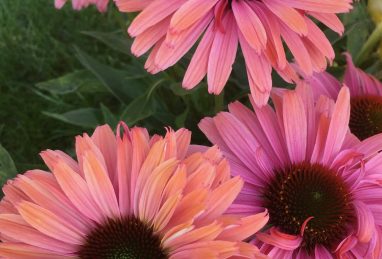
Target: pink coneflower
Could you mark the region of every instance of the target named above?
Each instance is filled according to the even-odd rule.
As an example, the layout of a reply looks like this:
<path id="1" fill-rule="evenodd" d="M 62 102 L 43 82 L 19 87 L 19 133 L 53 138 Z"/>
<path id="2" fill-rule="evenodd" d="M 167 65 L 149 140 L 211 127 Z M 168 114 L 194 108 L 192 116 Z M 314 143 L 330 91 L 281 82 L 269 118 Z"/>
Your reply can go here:
<path id="1" fill-rule="evenodd" d="M 346 70 L 343 83 L 350 88 L 351 104 L 350 128 L 352 133 L 362 140 L 377 134 L 382 133 L 382 83 L 375 78 L 358 68 L 356 68 L 349 54 L 345 54 L 346 56 L 348 65 Z M 316 96 L 323 94 L 335 99 L 339 93 L 341 84 L 339 81 L 327 72 L 323 72 L 318 74 L 314 74 L 312 77 L 308 77 L 305 81 L 312 85 L 312 88 Z"/>
<path id="2" fill-rule="evenodd" d="M 183 87 L 190 89 L 194 87 L 207 75 L 209 93 L 220 94 L 230 75 L 239 43 L 245 59 L 250 88 L 256 104 L 263 105 L 267 103 L 272 86 L 272 67 L 289 82 L 295 79 L 295 74 L 291 68 L 285 54 L 284 43 L 291 51 L 297 63 L 306 74 L 326 70 L 327 60 L 332 61 L 335 55 L 331 45 L 324 34 L 310 18 L 312 17 L 320 21 L 338 33 L 342 33 L 344 29 L 336 14 L 347 12 L 351 9 L 352 0 L 265 0 L 173 0 L 115 0 L 120 11 L 125 12 L 141 11 L 129 27 L 128 31 L 131 36 L 136 38 L 132 47 L 133 54 L 139 56 L 152 49 L 145 66 L 149 72 L 154 73 L 164 70 L 173 65 L 190 50 L 193 45 L 201 38 L 183 80 Z"/>
<path id="3" fill-rule="evenodd" d="M 110 0 L 71 0 L 72 6 L 74 10 L 80 10 L 89 6 L 90 5 L 95 5 L 100 12 L 106 12 L 109 1 Z M 57 9 L 61 9 L 65 4 L 68 0 L 55 0 L 55 6 Z"/>
<path id="4" fill-rule="evenodd" d="M 382 152 L 382 135 L 377 135 L 361 142 L 349 132 L 348 124 L 350 116 L 350 96 L 348 88 L 342 87 L 336 103 L 329 98 L 322 96 L 315 103 L 311 89 L 302 83 L 295 91 L 276 91 L 272 99 L 275 105 L 275 111 L 269 106 L 258 108 L 253 112 L 237 101 L 229 106 L 230 112 L 223 112 L 212 118 L 206 118 L 200 122 L 200 127 L 210 140 L 219 146 L 230 162 L 233 175 L 241 175 L 245 181 L 244 188 L 229 211 L 246 216 L 268 209 L 270 216 L 270 228 L 266 231 L 258 234 L 252 242 L 260 246 L 260 250 L 273 258 L 382 258 Z"/>
<path id="5" fill-rule="evenodd" d="M 194 152 L 189 148 L 190 132 L 184 129 L 174 132 L 170 129 L 165 137 L 155 136 L 150 138 L 146 130 L 142 128 L 134 128 L 130 130 L 123 124 L 124 135 L 115 135 L 108 126 L 98 127 L 92 137 L 85 135 L 76 139 L 77 162 L 63 152 L 49 150 L 41 153 L 42 157 L 52 173 L 39 170 L 31 170 L 11 181 L 3 188 L 5 195 L 0 206 L 0 256 L 7 258 L 87 258 L 91 259 L 118 258 L 225 258 L 233 256 L 244 258 L 253 258 L 261 255 L 256 247 L 240 241 L 248 237 L 264 226 L 269 219 L 266 211 L 253 216 L 243 217 L 232 215 L 223 215 L 241 190 L 243 182 L 239 177 L 231 178 L 228 163 L 215 146 L 203 152 Z"/>

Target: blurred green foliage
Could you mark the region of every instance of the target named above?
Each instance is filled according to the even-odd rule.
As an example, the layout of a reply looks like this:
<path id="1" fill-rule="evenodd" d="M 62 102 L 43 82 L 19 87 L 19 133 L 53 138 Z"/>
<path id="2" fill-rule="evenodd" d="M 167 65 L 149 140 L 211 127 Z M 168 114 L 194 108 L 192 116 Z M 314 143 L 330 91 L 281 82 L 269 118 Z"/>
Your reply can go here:
<path id="1" fill-rule="evenodd" d="M 220 96 L 212 96 L 208 94 L 205 81 L 192 91 L 183 90 L 180 85 L 185 70 L 191 55 L 187 55 L 175 66 L 156 75 L 150 75 L 143 69 L 145 58 L 137 59 L 130 52 L 131 39 L 124 33 L 129 19 L 111 7 L 106 15 L 98 13 L 92 8 L 79 12 L 74 12 L 68 7 L 60 11 L 54 10 L 49 1 L 37 0 L 18 0 L 3 0 L 0 5 L 0 141 L 13 157 L 19 171 L 41 166 L 37 153 L 45 148 L 60 149 L 73 154 L 73 137 L 84 131 L 90 132 L 99 124 L 107 123 L 114 127 L 121 119 L 131 126 L 137 125 L 147 127 L 151 133 L 163 133 L 165 125 L 175 128 L 185 127 L 193 131 L 193 143 L 208 144 L 202 133 L 198 130 L 197 125 L 201 118 L 213 115 L 225 109 L 230 102 L 238 100 L 248 104 L 247 96 L 249 92 L 243 58 L 239 52 L 228 85 Z M 339 36 L 322 26 L 335 49 L 337 57 L 329 71 L 340 78 L 343 74 L 345 62 L 341 53 L 349 51 L 362 68 L 378 76 L 382 76 L 381 61 L 373 48 L 364 55 L 362 51 L 375 27 L 368 14 L 365 2 L 359 2 L 351 14 L 341 15 L 347 30 L 343 36 Z M 276 75 L 274 75 L 274 86 L 290 87 Z"/>
<path id="2" fill-rule="evenodd" d="M 86 93 L 81 94 L 72 92 L 60 100 L 49 98 L 36 92 L 36 83 L 53 79 L 70 72 L 82 69 L 82 65 L 74 55 L 74 44 L 78 45 L 99 59 L 112 65 L 116 65 L 124 60 L 112 58 L 111 53 L 113 52 L 97 41 L 83 35 L 80 31 L 87 30 L 114 31 L 125 27 L 124 19 L 117 11 L 112 9 L 106 14 L 99 14 L 93 7 L 80 12 L 75 12 L 68 6 L 58 12 L 53 6 L 53 1 L 39 0 L 1 0 L 0 5 L 0 142 L 9 152 L 15 161 L 18 170 L 21 171 L 40 166 L 42 162 L 38 155 L 40 151 L 49 147 L 54 148 L 66 149 L 72 145 L 74 135 L 83 131 L 82 127 L 74 127 L 54 120 L 42 114 L 42 111 L 63 112 L 76 106 L 88 106 L 94 101 L 101 100 L 105 102 L 109 99 L 107 94 L 94 93 L 90 90 Z"/>

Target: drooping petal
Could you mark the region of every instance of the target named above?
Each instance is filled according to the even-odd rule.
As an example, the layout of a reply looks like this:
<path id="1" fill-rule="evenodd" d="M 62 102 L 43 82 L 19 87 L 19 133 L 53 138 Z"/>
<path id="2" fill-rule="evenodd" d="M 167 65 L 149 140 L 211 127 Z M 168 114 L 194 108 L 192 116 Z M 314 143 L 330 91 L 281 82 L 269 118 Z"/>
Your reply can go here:
<path id="1" fill-rule="evenodd" d="M 222 26 L 224 27 L 224 31 L 218 30 L 215 32 L 215 36 L 211 48 L 209 60 L 208 65 L 208 72 L 207 79 L 209 87 L 209 93 L 220 94 L 228 79 L 230 74 L 231 74 L 232 66 L 234 62 L 237 49 L 238 41 L 237 31 L 233 15 L 228 12 L 222 21 Z"/>

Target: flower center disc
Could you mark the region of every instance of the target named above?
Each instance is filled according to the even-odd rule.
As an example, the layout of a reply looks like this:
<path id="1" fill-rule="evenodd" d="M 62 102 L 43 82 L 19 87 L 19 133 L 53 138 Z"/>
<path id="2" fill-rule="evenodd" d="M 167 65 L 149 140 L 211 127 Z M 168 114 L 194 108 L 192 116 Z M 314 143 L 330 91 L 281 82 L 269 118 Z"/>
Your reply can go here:
<path id="1" fill-rule="evenodd" d="M 153 228 L 142 222 L 138 219 L 134 217 L 127 217 L 120 219 L 109 219 L 103 224 L 96 226 L 86 237 L 83 245 L 79 249 L 77 253 L 78 257 L 82 259 L 135 259 L 139 258 L 146 259 L 156 258 L 163 259 L 169 258 L 166 252 L 162 247 L 160 237 L 154 233 Z"/>
<path id="2" fill-rule="evenodd" d="M 351 116 L 349 125 L 352 133 L 362 140 L 382 132 L 382 96 L 363 96 L 361 97 L 356 97 L 352 98 L 351 103 Z"/>
<path id="3" fill-rule="evenodd" d="M 333 171 L 318 164 L 300 163 L 294 164 L 282 170 L 276 170 L 273 178 L 265 189 L 264 196 L 264 206 L 269 210 L 270 218 L 270 223 L 278 228 L 285 233 L 296 235 L 300 235 L 301 229 L 303 224 L 308 218 L 313 217 L 307 224 L 304 230 L 302 247 L 303 245 L 308 252 L 313 252 L 315 245 L 320 244 L 330 249 L 348 235 L 349 226 L 354 223 L 355 216 L 352 204 L 352 198 L 348 188 L 340 177 Z"/>

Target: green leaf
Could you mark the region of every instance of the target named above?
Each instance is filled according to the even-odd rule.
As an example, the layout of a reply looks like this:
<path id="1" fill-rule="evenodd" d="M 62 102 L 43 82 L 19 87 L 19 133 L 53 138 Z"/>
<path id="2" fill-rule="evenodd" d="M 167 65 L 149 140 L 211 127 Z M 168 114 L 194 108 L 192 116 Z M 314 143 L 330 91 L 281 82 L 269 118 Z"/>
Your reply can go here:
<path id="1" fill-rule="evenodd" d="M 207 90 L 207 86 L 203 83 L 202 84 L 203 86 L 196 89 L 195 93 L 191 95 L 191 100 L 196 110 L 202 114 L 206 114 L 206 112 L 209 112 L 214 111 L 215 107 L 214 106 L 214 95 L 209 94 Z"/>
<path id="2" fill-rule="evenodd" d="M 56 119 L 66 123 L 78 126 L 85 128 L 94 128 L 98 125 L 102 123 L 100 123 L 100 118 L 102 118 L 101 112 L 97 109 L 91 108 L 80 108 L 82 109 L 73 110 L 62 114 L 47 112 L 43 112 L 45 115 Z"/>
<path id="3" fill-rule="evenodd" d="M 353 11 L 345 16 L 344 21 L 346 25 L 347 31 L 347 46 L 346 50 L 351 53 L 351 55 L 355 57 L 357 55 L 368 38 L 370 34 L 370 31 L 372 27 L 372 23 L 369 17 L 366 7 L 365 3 L 360 3 L 356 5 Z"/>
<path id="4" fill-rule="evenodd" d="M 382 39 L 382 23 L 379 23 L 362 47 L 362 48 L 355 59 L 355 62 L 358 66 L 362 64 L 367 61 L 369 62 L 372 55 L 372 52 L 377 48 L 380 43 Z"/>
<path id="5" fill-rule="evenodd" d="M 149 74 L 144 68 L 144 66 L 139 59 L 134 58 L 134 59 L 131 60 L 129 66 L 128 64 L 126 70 L 129 75 L 131 75 L 130 77 L 138 78 L 142 78 L 146 77 L 153 78 L 153 75 Z"/>
<path id="6" fill-rule="evenodd" d="M 131 41 L 128 37 L 127 35 L 120 33 L 119 34 L 107 32 L 87 31 L 83 31 L 82 33 L 86 35 L 90 36 L 102 42 L 111 48 L 117 51 L 121 52 L 130 56 L 132 56 L 132 54 L 130 50 L 131 46 Z"/>
<path id="7" fill-rule="evenodd" d="M 97 81 L 93 75 L 89 71 L 85 70 L 79 70 L 54 79 L 43 82 L 37 83 L 36 85 L 39 89 L 47 91 L 52 94 L 63 95 L 75 92 L 80 88 L 86 85 L 91 84 L 97 84 Z"/>
<path id="8" fill-rule="evenodd" d="M 127 77 L 129 78 L 125 78 L 124 88 L 128 89 L 128 94 L 131 99 L 137 98 L 138 97 L 145 93 L 146 91 L 149 87 L 150 83 L 147 82 L 141 78 L 133 78 Z"/>
<path id="9" fill-rule="evenodd" d="M 2 187 L 6 182 L 7 180 L 12 178 L 16 176 L 17 172 L 17 170 L 13 161 L 10 155 L 1 144 L 0 147 L 0 183 Z"/>
<path id="10" fill-rule="evenodd" d="M 118 123 L 118 119 L 116 117 L 110 110 L 110 109 L 103 104 L 102 105 L 102 102 L 100 106 L 101 110 L 104 120 L 104 122 L 109 125 L 113 128 L 115 128 L 116 127 Z"/>
<path id="11" fill-rule="evenodd" d="M 347 50 L 352 56 L 356 56 L 359 53 L 363 46 L 369 36 L 369 28 L 368 24 L 364 22 L 362 22 L 355 24 L 354 27 L 353 26 L 351 33 L 348 34 L 347 39 Z"/>
<path id="12" fill-rule="evenodd" d="M 184 89 L 180 83 L 171 83 L 173 84 L 169 84 L 168 86 L 173 93 L 178 96 L 184 96 L 189 95 L 195 92 L 198 87 L 193 89 L 189 90 Z"/>
<path id="13" fill-rule="evenodd" d="M 125 79 L 126 75 L 124 71 L 117 70 L 108 66 L 102 64 L 77 47 L 75 47 L 77 57 L 82 64 L 84 66 L 96 76 L 103 84 L 109 92 L 121 102 L 123 103 L 132 96 L 127 95 L 127 91 L 123 91 L 125 88 L 128 89 L 125 85 L 126 83 Z"/>
<path id="14" fill-rule="evenodd" d="M 188 105 L 186 109 L 182 114 L 181 114 L 176 117 L 175 121 L 175 125 L 178 129 L 179 128 L 185 127 L 185 123 L 190 110 Z"/>
<path id="15" fill-rule="evenodd" d="M 146 94 L 143 95 L 133 100 L 124 110 L 121 116 L 121 120 L 122 120 L 128 124 L 126 125 L 132 126 L 136 124 L 138 122 L 153 115 L 153 110 L 146 95 Z"/>
<path id="16" fill-rule="evenodd" d="M 152 96 L 154 92 L 154 91 L 166 80 L 162 79 L 153 84 L 144 94 L 136 98 L 126 107 L 121 116 L 121 120 L 125 121 L 129 126 L 132 126 L 138 122 L 144 119 L 149 117 L 154 114 L 153 108 L 153 104 L 151 101 Z"/>

